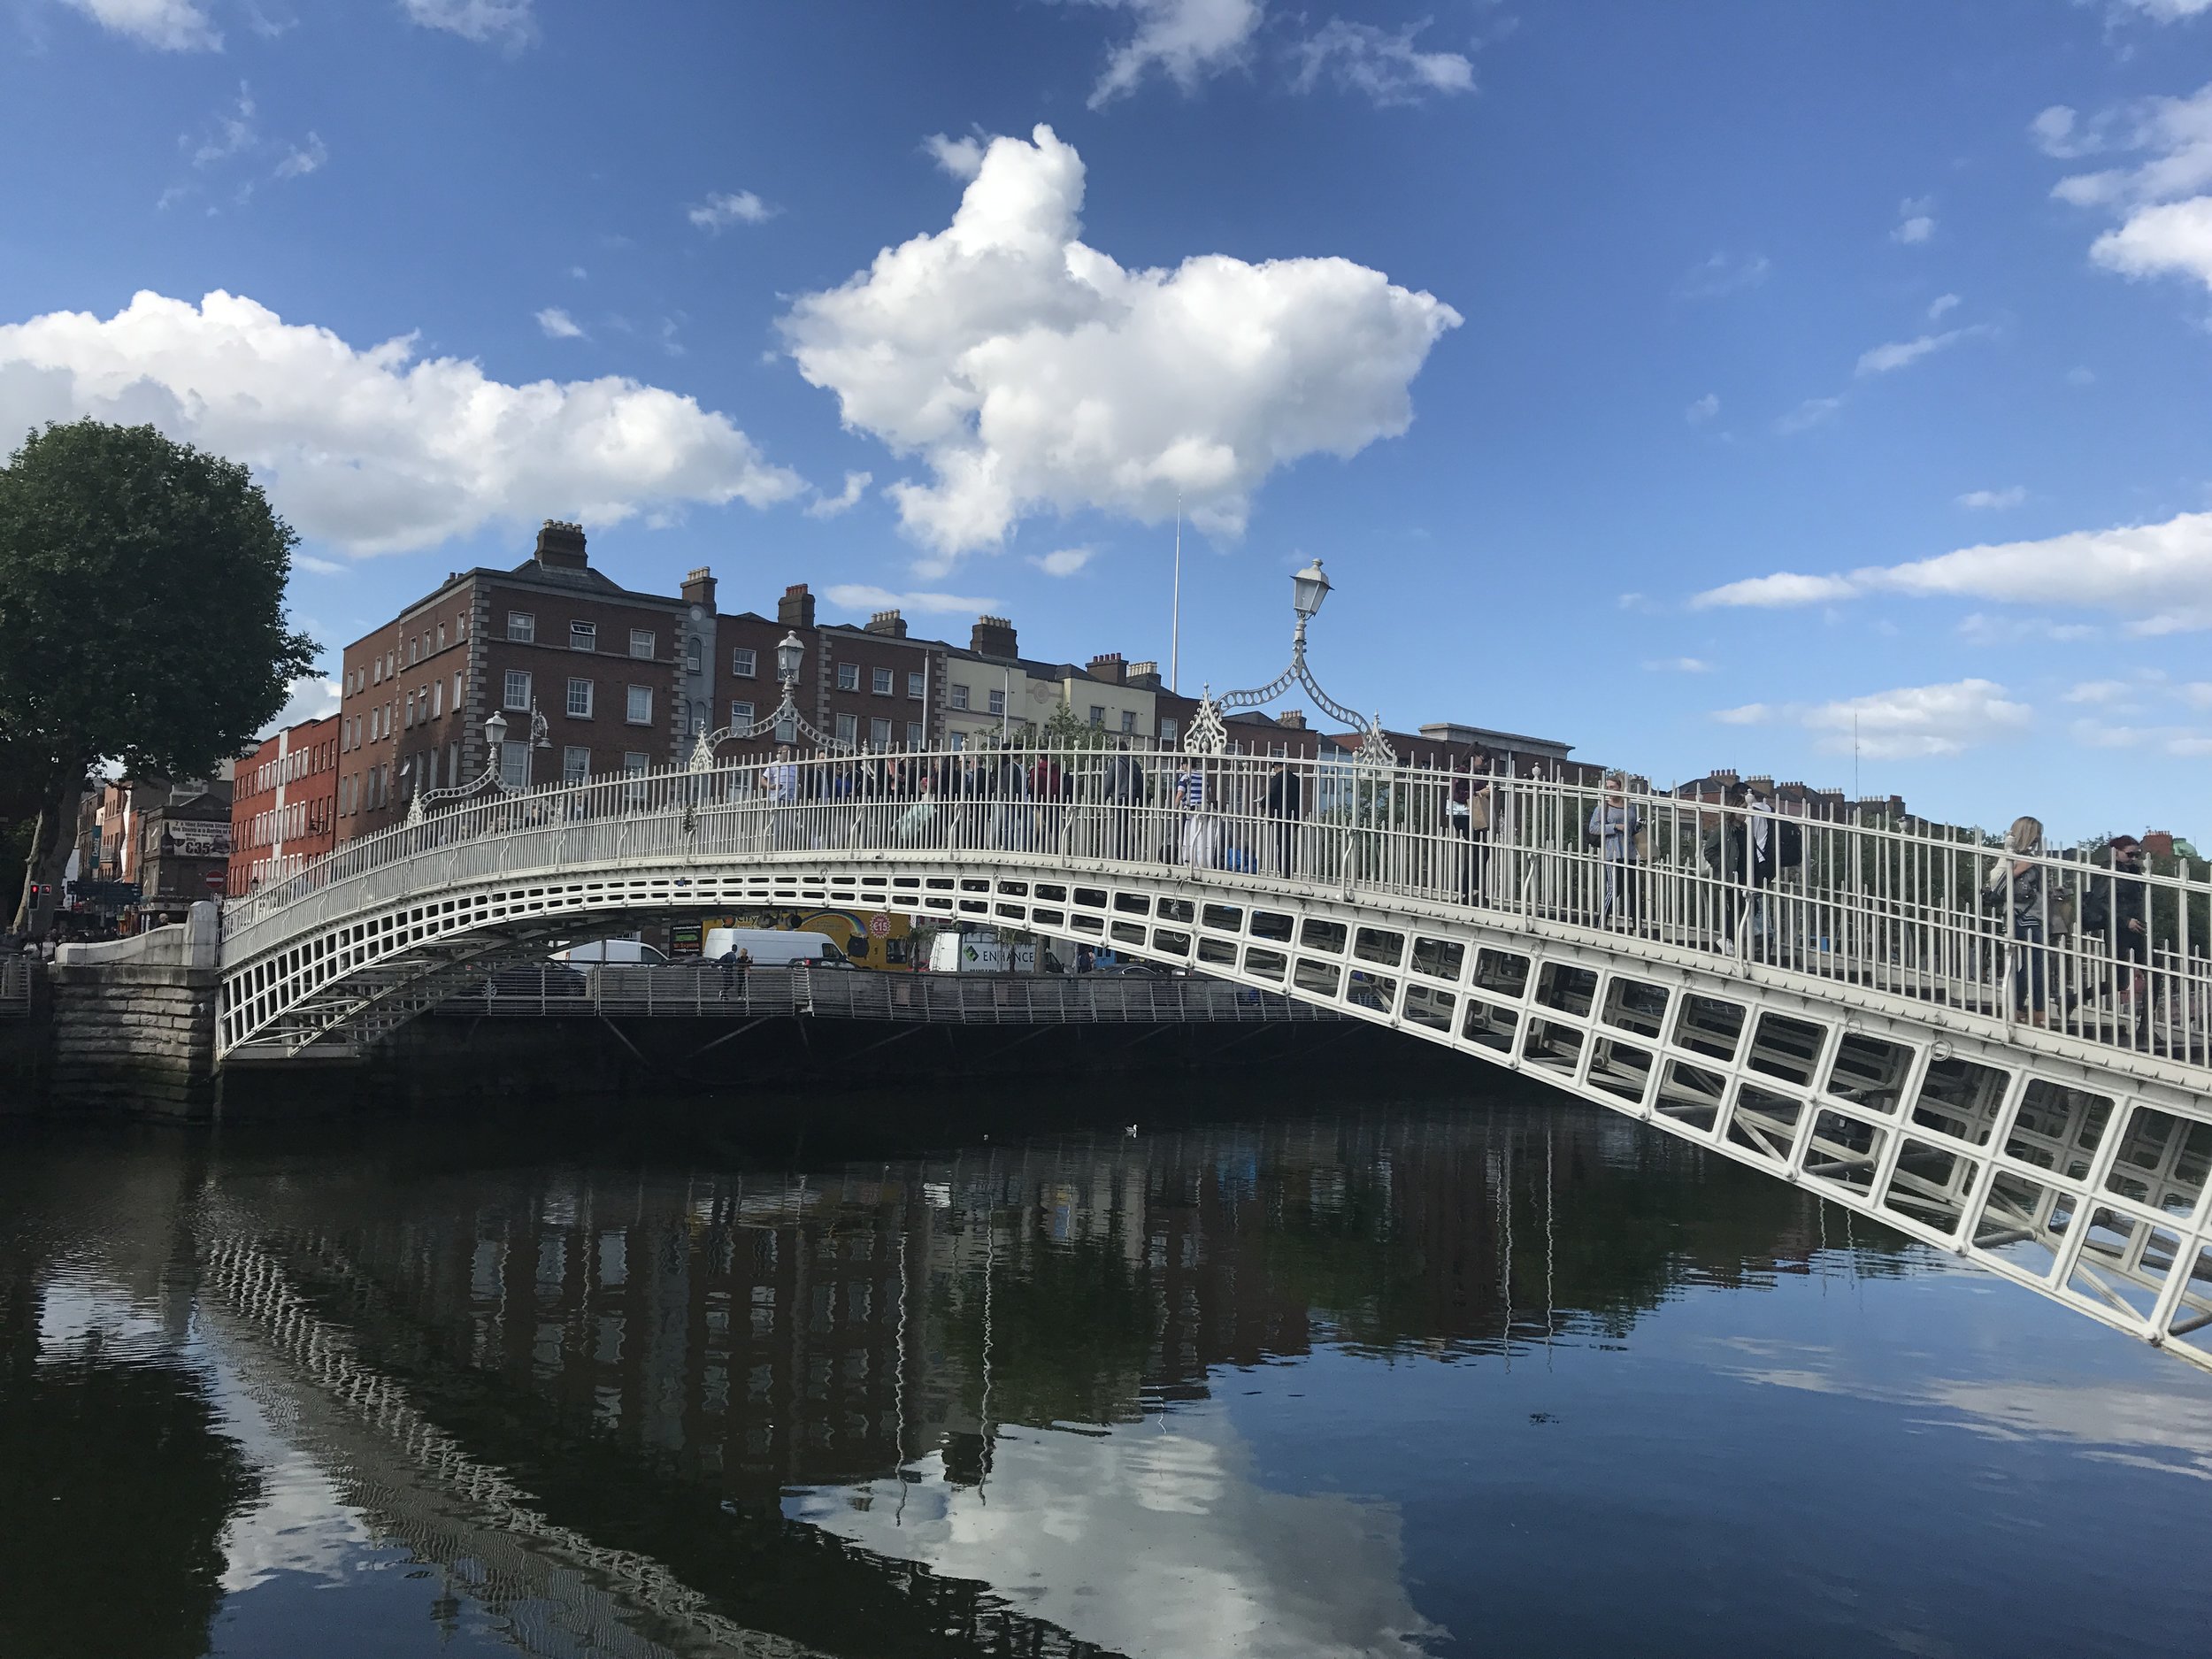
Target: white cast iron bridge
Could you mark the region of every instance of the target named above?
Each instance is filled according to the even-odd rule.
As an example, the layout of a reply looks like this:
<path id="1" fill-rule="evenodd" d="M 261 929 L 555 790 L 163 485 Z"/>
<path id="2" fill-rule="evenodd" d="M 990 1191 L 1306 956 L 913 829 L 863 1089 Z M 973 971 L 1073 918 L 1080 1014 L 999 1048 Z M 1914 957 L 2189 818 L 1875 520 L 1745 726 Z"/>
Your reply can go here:
<path id="1" fill-rule="evenodd" d="M 504 964 L 671 913 L 827 906 L 1032 931 L 1285 995 L 1529 1075 L 1785 1179 L 2212 1367 L 2212 976 L 2205 885 L 2147 877 L 2147 950 L 2078 923 L 2100 872 L 2060 856 L 2015 859 L 1972 832 L 1787 820 L 1762 810 L 1532 780 L 1493 780 L 1486 829 L 1461 830 L 1451 774 L 1395 764 L 1386 753 L 1344 764 L 1077 748 L 757 762 L 559 786 L 476 802 L 347 845 L 296 877 L 225 906 L 219 1045 L 225 1064 L 351 1054 Z M 2037 866 L 2046 879 L 2024 925 L 2011 901 Z M 1593 813 L 1634 813 L 1633 833 L 1592 834 Z M 1770 844 L 1772 866 L 1725 850 Z"/>

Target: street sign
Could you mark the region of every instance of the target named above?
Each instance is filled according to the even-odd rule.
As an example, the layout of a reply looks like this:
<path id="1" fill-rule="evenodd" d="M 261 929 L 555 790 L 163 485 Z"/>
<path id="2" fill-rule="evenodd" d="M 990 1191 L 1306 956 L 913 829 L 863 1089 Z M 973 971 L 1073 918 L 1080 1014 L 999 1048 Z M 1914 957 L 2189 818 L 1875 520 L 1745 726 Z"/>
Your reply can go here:
<path id="1" fill-rule="evenodd" d="M 868 930 L 870 936 L 876 939 L 887 939 L 891 931 L 891 918 L 887 913 L 878 912 L 869 917 Z"/>
<path id="2" fill-rule="evenodd" d="M 211 892 L 219 895 L 223 893 L 227 886 L 227 872 L 222 870 L 211 870 L 205 872 L 204 880 Z"/>

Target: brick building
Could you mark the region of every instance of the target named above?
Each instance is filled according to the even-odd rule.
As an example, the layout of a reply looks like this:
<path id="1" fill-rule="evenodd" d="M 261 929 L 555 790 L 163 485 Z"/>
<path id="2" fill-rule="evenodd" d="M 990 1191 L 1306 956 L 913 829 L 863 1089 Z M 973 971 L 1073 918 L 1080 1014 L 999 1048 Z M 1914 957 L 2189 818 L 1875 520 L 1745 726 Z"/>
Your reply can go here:
<path id="1" fill-rule="evenodd" d="M 173 780 L 130 777 L 102 784 L 81 809 L 76 858 L 78 880 L 129 884 L 141 889 L 136 909 L 141 926 L 182 920 L 192 902 L 222 895 L 227 888 L 227 867 L 231 849 L 232 764 L 226 762 L 211 779 Z"/>
<path id="2" fill-rule="evenodd" d="M 231 811 L 231 855 L 227 872 L 227 894 L 238 897 L 296 872 L 304 864 L 329 851 L 336 841 L 340 716 L 332 716 L 292 726 L 268 737 L 236 763 Z"/>
<path id="3" fill-rule="evenodd" d="M 618 774 L 674 763 L 707 709 L 709 611 L 692 600 L 630 592 L 590 566 L 582 529 L 549 519 L 531 558 L 508 572 L 480 568 L 460 573 L 345 650 L 342 665 L 341 757 L 337 794 L 338 840 L 351 840 L 401 822 L 414 793 L 476 779 L 488 764 L 482 722 L 496 709 L 509 720 L 502 780 L 511 787 Z M 530 741 L 534 713 L 543 718 L 546 733 L 536 746 Z"/>

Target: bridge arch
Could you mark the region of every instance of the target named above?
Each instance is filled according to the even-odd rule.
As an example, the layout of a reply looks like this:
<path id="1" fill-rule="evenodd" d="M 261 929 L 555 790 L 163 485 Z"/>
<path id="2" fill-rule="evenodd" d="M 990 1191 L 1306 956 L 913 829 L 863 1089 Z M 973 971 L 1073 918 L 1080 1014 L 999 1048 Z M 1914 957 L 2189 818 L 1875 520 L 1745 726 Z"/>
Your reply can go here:
<path id="1" fill-rule="evenodd" d="M 1693 867 L 1613 862 L 1577 836 L 1586 798 L 1559 784 L 1509 784 L 1482 857 L 1444 826 L 1448 778 L 1402 769 L 1382 777 L 1309 775 L 1313 812 L 1288 820 L 1263 810 L 1270 762 L 1183 762 L 1199 783 L 1118 793 L 1108 757 L 1067 751 L 1057 788 L 945 798 L 848 759 L 618 780 L 501 799 L 351 845 L 295 880 L 227 909 L 219 1047 L 233 1060 L 373 1041 L 503 958 L 677 910 L 821 905 L 1020 928 L 1288 995 L 1518 1071 L 1790 1180 L 2125 1330 L 2212 1365 L 2212 1087 L 2185 974 L 2177 1041 L 2154 1044 L 2017 1023 L 2010 1002 L 2021 969 L 1982 915 L 1935 902 L 1979 881 L 1978 873 L 1755 892 Z M 1828 872 L 1903 871 L 1969 856 L 1854 827 L 1807 826 Z M 1646 795 L 1640 808 L 1677 838 L 1711 810 Z M 2082 949 L 2036 970 L 2083 979 Z M 1756 905 L 1763 953 L 1741 945 Z"/>

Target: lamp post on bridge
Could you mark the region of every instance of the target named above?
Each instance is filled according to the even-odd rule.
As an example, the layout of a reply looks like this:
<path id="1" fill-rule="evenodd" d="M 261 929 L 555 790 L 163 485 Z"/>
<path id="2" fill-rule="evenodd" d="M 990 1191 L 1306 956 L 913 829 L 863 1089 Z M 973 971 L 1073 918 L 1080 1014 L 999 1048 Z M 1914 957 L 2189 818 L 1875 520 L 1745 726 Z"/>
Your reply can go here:
<path id="1" fill-rule="evenodd" d="M 525 742 L 525 777 L 522 785 L 510 787 L 503 779 L 503 754 L 510 723 L 503 711 L 496 710 L 485 718 L 482 728 L 488 751 L 486 770 L 467 782 L 414 794 L 411 798 L 405 822 L 411 826 L 424 823 L 433 804 L 470 797 L 489 784 L 502 795 L 529 787 L 531 751 L 537 748 L 549 749 L 549 724 L 532 698 L 530 735 Z"/>
<path id="2" fill-rule="evenodd" d="M 685 768 L 693 772 L 710 771 L 715 766 L 715 750 L 724 742 L 757 737 L 773 730 L 779 741 L 791 741 L 796 734 L 803 734 L 825 751 L 843 752 L 849 746 L 818 731 L 800 713 L 795 702 L 795 688 L 800 678 L 805 646 L 793 629 L 776 646 L 777 675 L 780 688 L 780 700 L 771 712 L 745 725 L 728 724 L 712 732 L 700 732 Z"/>
<path id="3" fill-rule="evenodd" d="M 1317 557 L 1293 575 L 1294 623 L 1290 664 L 1277 678 L 1263 687 L 1230 692 L 1216 699 L 1207 685 L 1187 734 L 1187 744 L 1194 753 L 1221 754 L 1228 745 L 1224 716 L 1231 710 L 1264 708 L 1295 685 L 1304 687 L 1322 710 L 1363 733 L 1356 762 L 1361 765 L 1386 768 L 1395 764 L 1396 757 L 1381 727 L 1379 713 L 1364 717 L 1333 699 L 1317 684 L 1306 657 L 1308 626 L 1333 588 Z"/>

